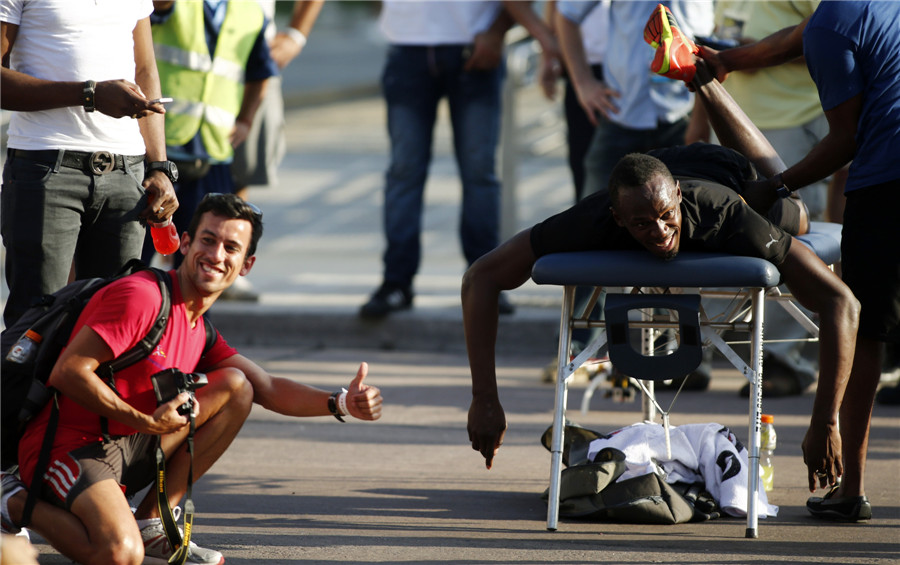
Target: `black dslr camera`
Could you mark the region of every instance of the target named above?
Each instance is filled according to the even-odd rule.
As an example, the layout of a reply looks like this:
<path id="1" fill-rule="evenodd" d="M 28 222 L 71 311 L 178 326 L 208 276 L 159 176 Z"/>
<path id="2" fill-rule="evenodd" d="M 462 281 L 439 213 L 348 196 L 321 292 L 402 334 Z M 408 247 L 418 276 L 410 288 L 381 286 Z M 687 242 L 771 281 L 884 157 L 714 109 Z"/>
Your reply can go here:
<path id="1" fill-rule="evenodd" d="M 176 368 L 169 368 L 151 376 L 154 392 L 159 405 L 166 403 L 183 392 L 189 392 L 191 397 L 188 401 L 180 406 L 177 411 L 180 415 L 188 416 L 192 413 L 194 394 L 195 390 L 208 384 L 207 376 L 202 373 L 184 373 Z"/>

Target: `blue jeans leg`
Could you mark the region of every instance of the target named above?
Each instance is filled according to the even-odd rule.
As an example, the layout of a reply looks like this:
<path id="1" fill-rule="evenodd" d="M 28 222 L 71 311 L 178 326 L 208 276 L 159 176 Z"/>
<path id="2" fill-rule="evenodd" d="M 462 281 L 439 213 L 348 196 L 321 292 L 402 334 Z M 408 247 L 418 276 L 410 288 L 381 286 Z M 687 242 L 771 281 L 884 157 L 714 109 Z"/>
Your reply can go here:
<path id="1" fill-rule="evenodd" d="M 383 257 L 385 283 L 409 288 L 420 264 L 420 238 L 424 188 L 430 162 L 434 123 L 441 94 L 440 86 L 429 66 L 428 47 L 391 46 L 382 79 L 383 92 L 387 106 L 387 124 L 391 146 L 389 167 L 387 171 L 383 217 L 387 247 Z"/>
<path id="2" fill-rule="evenodd" d="M 462 207 L 459 231 L 463 253 L 469 265 L 499 244 L 500 183 L 496 173 L 496 151 L 499 140 L 501 105 L 500 99 L 504 70 L 502 66 L 494 70 L 484 71 L 459 72 L 448 78 L 448 93 L 453 131 L 455 153 L 463 188 Z"/>

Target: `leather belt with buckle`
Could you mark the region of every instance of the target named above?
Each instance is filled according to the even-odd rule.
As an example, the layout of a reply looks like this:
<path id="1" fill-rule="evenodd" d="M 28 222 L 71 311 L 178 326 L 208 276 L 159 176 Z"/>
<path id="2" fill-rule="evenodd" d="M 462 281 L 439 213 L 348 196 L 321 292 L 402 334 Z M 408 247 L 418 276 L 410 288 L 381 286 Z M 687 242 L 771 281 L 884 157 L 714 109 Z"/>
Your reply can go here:
<path id="1" fill-rule="evenodd" d="M 31 150 L 9 149 L 11 156 L 46 163 L 52 166 L 59 162 L 60 166 L 77 169 L 97 175 L 107 174 L 117 169 L 124 170 L 126 162 L 130 163 L 132 161 L 139 162 L 143 160 L 143 156 L 128 157 L 106 151 L 87 152 L 66 150 Z"/>
<path id="2" fill-rule="evenodd" d="M 116 160 L 114 155 L 107 151 L 96 151 L 90 155 L 88 161 L 91 171 L 95 174 L 100 175 L 108 173 L 115 169 Z"/>

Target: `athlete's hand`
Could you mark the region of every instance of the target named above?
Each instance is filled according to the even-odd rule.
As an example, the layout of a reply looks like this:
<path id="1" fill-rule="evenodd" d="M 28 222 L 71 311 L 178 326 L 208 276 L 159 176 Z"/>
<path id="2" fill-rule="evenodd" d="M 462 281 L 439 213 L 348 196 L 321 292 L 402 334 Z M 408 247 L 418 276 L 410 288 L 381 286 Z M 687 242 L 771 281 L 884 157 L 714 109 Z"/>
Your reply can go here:
<path id="1" fill-rule="evenodd" d="M 490 470 L 494 458 L 503 442 L 507 425 L 505 414 L 498 398 L 473 397 L 468 414 L 468 435 L 473 449 L 480 452 L 485 459 L 486 468 Z"/>
<path id="2" fill-rule="evenodd" d="M 802 443 L 803 459 L 808 471 L 808 484 L 810 492 L 815 492 L 818 482 L 821 489 L 838 484 L 843 473 L 842 460 L 842 446 L 841 437 L 836 425 L 818 426 L 810 425 Z"/>

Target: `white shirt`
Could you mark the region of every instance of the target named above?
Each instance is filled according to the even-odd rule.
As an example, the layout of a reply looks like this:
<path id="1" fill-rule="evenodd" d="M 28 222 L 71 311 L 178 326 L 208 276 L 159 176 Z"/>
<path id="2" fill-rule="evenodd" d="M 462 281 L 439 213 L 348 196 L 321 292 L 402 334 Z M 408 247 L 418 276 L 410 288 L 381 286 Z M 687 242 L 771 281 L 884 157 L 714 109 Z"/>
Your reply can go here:
<path id="1" fill-rule="evenodd" d="M 389 43 L 404 45 L 463 45 L 472 43 L 476 35 L 487 30 L 494 22 L 501 8 L 500 1 L 427 1 L 384 0 L 380 17 L 380 26 Z"/>
<path id="2" fill-rule="evenodd" d="M 99 81 L 121 79 L 135 82 L 135 69 L 133 31 L 138 21 L 150 15 L 153 10 L 152 0 L 0 0 L 0 20 L 20 26 L 11 53 L 10 65 L 12 69 L 37 78 L 54 81 Z M 126 155 L 142 155 L 146 151 L 137 121 L 130 118 L 115 119 L 98 111 L 88 113 L 79 105 L 63 108 L 29 112 L 11 112 L 8 147 L 31 150 L 64 149 L 87 151 L 105 150 Z"/>
<path id="3" fill-rule="evenodd" d="M 610 0 L 601 0 L 585 17 L 580 26 L 586 58 L 590 65 L 602 64 L 605 60 L 607 49 L 607 39 L 609 32 L 609 14 Z"/>
<path id="4" fill-rule="evenodd" d="M 268 24 L 265 31 L 265 37 L 267 41 L 271 42 L 277 34 L 276 26 L 274 21 L 276 8 L 275 0 L 256 0 L 262 9 Z"/>
<path id="5" fill-rule="evenodd" d="M 731 516 L 739 517 L 747 515 L 747 482 L 749 465 L 748 451 L 728 428 L 716 423 L 690 424 L 669 428 L 669 441 L 671 456 L 666 451 L 666 432 L 662 425 L 644 422 L 614 431 L 609 437 L 591 441 L 587 455 L 591 460 L 606 447 L 614 447 L 626 455 L 626 470 L 616 481 L 621 482 L 634 477 L 650 473 L 658 474 L 668 483 L 685 482 L 690 483 L 703 482 L 706 489 L 716 500 L 723 511 Z M 769 504 L 765 490 L 759 488 L 757 510 L 760 518 L 777 515 L 779 507 Z"/>

